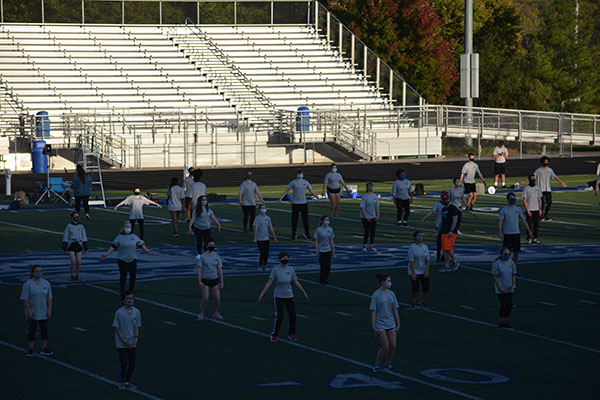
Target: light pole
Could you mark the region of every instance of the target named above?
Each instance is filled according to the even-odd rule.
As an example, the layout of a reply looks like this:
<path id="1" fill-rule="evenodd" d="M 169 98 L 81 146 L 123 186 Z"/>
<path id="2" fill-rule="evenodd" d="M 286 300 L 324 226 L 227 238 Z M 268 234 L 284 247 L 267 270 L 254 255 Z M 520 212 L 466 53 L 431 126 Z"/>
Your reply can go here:
<path id="1" fill-rule="evenodd" d="M 464 54 L 461 54 L 460 62 L 461 74 L 460 78 L 461 98 L 465 99 L 466 114 L 465 117 L 465 124 L 468 130 L 473 124 L 472 108 L 473 106 L 473 98 L 479 98 L 479 55 L 473 53 L 473 0 L 465 0 L 465 10 L 464 29 L 465 33 L 464 44 L 465 47 Z M 469 132 L 465 137 L 465 144 L 471 147 L 473 143 Z"/>

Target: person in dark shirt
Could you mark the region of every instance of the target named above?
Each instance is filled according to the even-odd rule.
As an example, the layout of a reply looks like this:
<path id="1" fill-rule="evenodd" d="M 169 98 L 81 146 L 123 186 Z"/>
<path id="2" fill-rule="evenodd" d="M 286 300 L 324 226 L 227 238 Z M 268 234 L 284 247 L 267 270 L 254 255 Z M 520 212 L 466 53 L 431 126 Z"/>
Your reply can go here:
<path id="1" fill-rule="evenodd" d="M 441 202 L 444 206 L 441 212 L 441 222 L 439 227 L 442 240 L 442 250 L 444 253 L 445 268 L 440 269 L 440 272 L 445 272 L 456 271 L 460 264 L 454 253 L 454 244 L 457 236 L 458 218 L 460 211 L 457 207 L 450 203 L 450 198 L 447 193 L 443 193 L 441 197 Z M 450 267 L 450 259 L 452 259 L 454 267 Z"/>

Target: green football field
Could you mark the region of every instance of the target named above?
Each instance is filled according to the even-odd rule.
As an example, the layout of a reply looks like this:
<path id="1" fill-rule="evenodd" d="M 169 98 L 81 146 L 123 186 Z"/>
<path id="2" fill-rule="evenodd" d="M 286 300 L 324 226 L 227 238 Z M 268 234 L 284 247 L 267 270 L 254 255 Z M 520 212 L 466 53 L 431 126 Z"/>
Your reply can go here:
<path id="1" fill-rule="evenodd" d="M 189 277 L 140 280 L 136 285 L 136 306 L 141 310 L 143 323 L 137 353 L 137 365 L 132 382 L 139 386 L 135 392 L 117 390 L 119 367 L 111 324 L 114 312 L 120 305 L 117 281 L 86 281 L 86 264 L 108 247 L 129 211 L 92 209 L 92 221 L 83 221 L 90 239 L 90 254 L 84 257 L 81 284 L 53 285 L 54 311 L 50 323 L 50 348 L 56 353 L 50 357 L 25 358 L 26 332 L 19 283 L 1 281 L 0 300 L 7 324 L 0 331 L 0 355 L 3 359 L 0 380 L 3 398 L 64 398 L 68 396 L 90 399 L 148 398 L 157 399 L 210 398 L 362 399 L 383 396 L 416 399 L 475 398 L 490 399 L 511 398 L 597 399 L 594 388 L 600 362 L 600 257 L 588 257 L 600 249 L 599 200 L 589 191 L 555 192 L 551 215 L 554 221 L 541 223 L 540 238 L 546 261 L 521 263 L 511 320 L 514 330 L 497 329 L 498 302 L 493 290 L 489 262 L 465 263 L 456 273 L 439 273 L 439 264 L 431 265 L 432 285 L 425 310 L 409 310 L 410 288 L 405 267 L 393 267 L 395 255 L 377 258 L 376 268 L 362 269 L 356 258 L 335 259 L 329 287 L 318 286 L 318 273 L 298 274 L 311 299 L 308 303 L 296 292 L 299 343 L 268 341 L 273 321 L 272 288 L 260 305 L 256 300 L 268 276 L 258 273 L 226 275 L 221 308 L 225 321 L 196 321 L 201 295 L 194 275 Z M 22 275 L 21 283 L 27 278 L 29 266 L 6 260 L 35 259 L 44 267 L 44 257 L 59 256 L 61 237 L 70 212 L 65 209 L 28 209 L 0 213 L 0 276 Z M 373 373 L 371 369 L 379 344 L 370 331 L 369 297 L 377 287 L 375 272 L 389 272 L 399 302 L 401 323 L 394 372 Z M 433 251 L 434 215 L 423 226 L 417 223 L 438 198 L 415 197 L 409 228 L 395 227 L 395 208 L 389 198 L 382 198 L 376 243 L 383 247 L 409 244 L 416 228 L 425 232 L 425 241 Z M 457 244 L 499 249 L 497 230 L 497 208 L 506 204 L 504 194 L 478 197 L 476 218 L 465 214 Z M 192 236 L 171 237 L 167 210 L 146 207 L 146 241 L 149 248 L 187 251 L 195 244 Z M 241 212 L 236 204 L 212 204 L 216 215 L 222 220 L 222 233 L 213 232 L 218 248 L 254 247 L 249 234 L 241 232 Z M 343 200 L 340 216 L 332 220 L 336 244 L 350 252 L 359 249 L 362 238 L 358 200 Z M 300 248 L 311 254 L 315 250 L 309 241 L 289 241 L 290 204 L 268 203 L 269 213 L 280 241 L 278 248 Z M 312 230 L 329 207 L 328 202 L 310 204 Z M 585 247 L 587 256 L 566 261 L 561 255 L 564 250 Z M 580 185 L 593 177 L 562 177 L 571 186 Z M 426 182 L 429 191 L 441 190 L 443 182 Z M 281 187 L 265 187 L 268 198 L 280 193 Z M 335 264 L 359 270 L 335 271 Z M 280 336 L 287 335 L 287 314 Z M 68 275 L 68 262 L 65 256 L 64 275 Z M 388 184 L 377 185 L 383 194 Z M 185 232 L 185 223 L 179 223 L 180 232 Z M 525 253 L 536 246 L 524 246 Z"/>

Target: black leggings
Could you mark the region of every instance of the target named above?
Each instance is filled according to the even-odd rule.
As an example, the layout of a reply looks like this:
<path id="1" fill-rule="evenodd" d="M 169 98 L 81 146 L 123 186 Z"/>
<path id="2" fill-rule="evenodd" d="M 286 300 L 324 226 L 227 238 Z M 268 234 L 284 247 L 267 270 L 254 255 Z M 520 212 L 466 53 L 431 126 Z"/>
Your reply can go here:
<path id="1" fill-rule="evenodd" d="M 90 213 L 89 212 L 89 201 L 90 195 L 85 195 L 87 196 L 75 196 L 75 210 L 80 213 L 80 203 L 83 202 L 83 206 L 86 214 Z"/>
<path id="2" fill-rule="evenodd" d="M 137 264 L 135 258 L 132 262 L 128 262 L 118 259 L 118 265 L 120 273 L 120 289 L 122 293 L 124 290 L 127 276 L 128 272 L 130 277 L 128 290 L 133 291 L 135 283 L 136 277 Z"/>
<path id="3" fill-rule="evenodd" d="M 332 251 L 328 252 L 320 252 L 319 265 L 320 263 L 320 284 L 328 284 L 328 277 L 331 269 L 332 257 Z"/>
<path id="4" fill-rule="evenodd" d="M 256 207 L 257 206 L 250 205 L 248 206 L 242 206 L 243 216 L 243 228 L 244 230 L 248 229 L 252 229 L 255 217 Z M 249 219 L 249 223 L 248 225 L 248 221 Z"/>
<path id="5" fill-rule="evenodd" d="M 29 319 L 28 322 L 28 341 L 34 341 L 35 339 L 36 330 L 38 323 L 40 328 L 41 334 L 41 340 L 48 340 L 48 320 L 37 320 Z"/>
<path id="6" fill-rule="evenodd" d="M 287 310 L 289 315 L 290 320 L 289 325 L 289 331 L 288 331 L 290 335 L 296 333 L 296 316 L 295 303 L 293 298 L 275 298 L 276 314 L 276 318 L 272 335 L 277 337 L 284 319 L 284 305 Z"/>
<path id="7" fill-rule="evenodd" d="M 552 202 L 552 192 L 542 192 L 542 213 L 544 217 L 548 217 Z"/>
<path id="8" fill-rule="evenodd" d="M 131 233 L 134 233 L 135 227 L 136 220 L 139 226 L 140 232 L 140 236 L 139 234 L 140 239 L 144 240 L 144 219 L 129 219 L 130 222 L 132 230 Z"/>
<path id="9" fill-rule="evenodd" d="M 266 266 L 267 264 L 268 259 L 269 255 L 269 247 L 270 243 L 269 240 L 267 240 L 261 241 L 257 240 L 257 245 L 259 249 L 260 254 L 259 257 L 259 266 Z"/>
<path id="10" fill-rule="evenodd" d="M 540 219 L 539 210 L 535 210 L 537 211 L 531 211 L 531 216 L 527 215 L 526 218 L 527 223 L 529 226 L 533 234 L 533 238 L 536 239 L 538 238 L 539 228 Z"/>
<path id="11" fill-rule="evenodd" d="M 396 199 L 396 203 L 395 203 L 397 210 L 397 221 L 408 221 L 410 213 L 410 200 L 408 199 L 404 200 L 400 199 Z M 404 213 L 404 219 L 403 216 L 403 211 Z"/>
<path id="12" fill-rule="evenodd" d="M 298 217 L 301 212 L 302 215 L 302 219 L 304 231 L 307 236 L 310 236 L 309 229 L 309 225 L 308 204 L 306 203 L 304 204 L 292 204 L 292 208 L 291 225 L 292 234 L 296 233 L 298 221 Z"/>
<path id="13" fill-rule="evenodd" d="M 441 254 L 442 254 L 441 250 L 442 246 L 442 239 L 441 228 L 440 230 L 436 236 L 436 258 L 437 260 L 441 259 Z"/>
<path id="14" fill-rule="evenodd" d="M 366 218 L 361 218 L 361 221 L 363 225 L 364 231 L 363 240 L 363 244 L 366 245 L 368 240 L 369 239 L 370 246 L 371 245 L 375 244 L 374 243 L 376 227 L 376 221 L 374 220 L 369 221 L 368 222 Z"/>
<path id="15" fill-rule="evenodd" d="M 130 382 L 135 366 L 136 352 L 136 348 L 117 348 L 119 356 L 120 364 L 120 377 L 121 383 Z"/>
<path id="16" fill-rule="evenodd" d="M 510 313 L 513 307 L 512 298 L 513 293 L 498 293 L 497 295 L 500 302 L 501 307 L 499 313 L 499 317 L 502 318 L 509 318 Z"/>
<path id="17" fill-rule="evenodd" d="M 210 231 L 210 229 L 202 230 L 198 228 L 194 227 L 193 228 L 195 235 L 196 240 L 197 252 L 198 254 L 202 254 L 206 249 L 207 241 L 211 236 Z"/>
<path id="18" fill-rule="evenodd" d="M 419 288 L 419 282 L 421 285 L 423 294 L 424 293 L 428 293 L 430 286 L 430 279 L 429 277 L 425 277 L 424 274 L 418 274 L 415 279 L 414 281 L 410 275 L 409 278 L 411 282 L 412 293 L 417 293 Z"/>

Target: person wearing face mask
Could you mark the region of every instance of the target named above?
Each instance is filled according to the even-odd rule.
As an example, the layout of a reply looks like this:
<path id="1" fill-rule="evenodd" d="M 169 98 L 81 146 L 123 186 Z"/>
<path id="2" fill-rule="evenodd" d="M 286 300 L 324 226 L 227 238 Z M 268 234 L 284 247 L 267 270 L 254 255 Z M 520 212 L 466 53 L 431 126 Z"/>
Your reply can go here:
<path id="1" fill-rule="evenodd" d="M 120 273 L 120 290 L 122 293 L 125 289 L 126 278 L 128 273 L 130 278 L 128 287 L 129 291 L 133 291 L 135 283 L 137 267 L 136 254 L 136 248 L 142 248 L 149 256 L 153 254 L 152 250 L 148 249 L 140 238 L 132 232 L 130 221 L 123 221 L 120 234 L 116 237 L 106 253 L 102 254 L 100 258 L 104 261 L 116 248 L 118 251 L 118 265 Z"/>
<path id="2" fill-rule="evenodd" d="M 517 263 L 520 250 L 520 239 L 519 220 L 523 223 L 527 230 L 529 239 L 533 236 L 520 207 L 516 206 L 516 195 L 512 192 L 507 195 L 508 205 L 503 207 L 499 212 L 498 221 L 499 238 L 503 241 L 503 246 L 512 251 L 513 255 L 513 261 Z"/>
<path id="3" fill-rule="evenodd" d="M 372 182 L 368 182 L 366 185 L 366 193 L 361 196 L 360 209 L 361 209 L 360 216 L 364 230 L 362 251 L 365 252 L 370 251 L 377 252 L 377 250 L 374 246 L 375 233 L 376 229 L 376 223 L 380 216 L 379 201 L 378 197 L 374 192 L 374 186 Z M 371 245 L 367 248 L 367 242 Z"/>
<path id="4" fill-rule="evenodd" d="M 457 234 L 458 216 L 461 212 L 450 201 L 450 196 L 446 193 L 441 194 L 441 202 L 444 207 L 441 212 L 441 221 L 439 231 L 441 235 L 442 249 L 444 256 L 445 267 L 439 270 L 441 272 L 448 272 L 455 271 L 459 268 L 460 263 L 457 259 L 453 250 Z M 453 260 L 454 267 L 450 268 L 450 260 Z"/>
<path id="5" fill-rule="evenodd" d="M 429 268 L 430 262 L 430 256 L 428 246 L 423 243 L 423 236 L 421 232 L 417 231 L 413 233 L 414 243 L 409 246 L 408 251 L 408 262 L 409 260 L 408 274 L 411 282 L 412 296 L 412 305 L 413 309 L 420 308 L 427 308 L 423 302 L 430 288 Z M 417 304 L 417 300 L 419 287 L 419 283 L 421 284 L 422 290 L 420 298 Z"/>
<path id="6" fill-rule="evenodd" d="M 513 307 L 512 297 L 516 286 L 516 282 L 517 270 L 515 262 L 511 258 L 510 249 L 506 247 L 503 247 L 500 252 L 500 256 L 495 259 L 492 268 L 492 274 L 494 283 L 495 291 L 500 303 L 499 320 L 498 328 L 512 328 L 509 322 L 510 313 Z"/>
<path id="7" fill-rule="evenodd" d="M 329 198 L 331 203 L 330 216 L 336 217 L 341 203 L 341 185 L 345 188 L 348 193 L 350 193 L 348 188 L 343 179 L 342 175 L 338 172 L 337 165 L 333 162 L 330 166 L 330 172 L 325 175 L 322 193 L 323 196 L 327 192 Z"/>
<path id="8" fill-rule="evenodd" d="M 243 213 L 243 232 L 245 233 L 254 226 L 256 206 L 256 196 L 264 203 L 264 199 L 261 194 L 256 184 L 253 180 L 253 175 L 251 171 L 246 171 L 246 179 L 241 183 L 239 191 L 239 200 Z"/>
<path id="9" fill-rule="evenodd" d="M 23 285 L 20 298 L 24 302 L 25 316 L 28 326 L 28 350 L 26 355 L 30 357 L 34 356 L 34 350 L 36 331 L 38 324 L 41 332 L 41 339 L 42 349 L 39 353 L 48 357 L 54 353 L 47 348 L 48 340 L 48 320 L 52 314 L 52 307 L 53 297 L 50 283 L 46 280 L 42 278 L 42 267 L 38 264 L 31 267 L 29 278 Z"/>
<path id="10" fill-rule="evenodd" d="M 214 239 L 208 238 L 206 251 L 200 255 L 196 257 L 196 262 L 199 285 L 202 291 L 201 311 L 198 315 L 198 320 L 204 320 L 209 297 L 209 292 L 212 291 L 213 297 L 213 313 L 212 317 L 217 320 L 222 320 L 225 318 L 219 313 L 220 301 L 220 292 L 224 287 L 223 271 L 222 270 L 223 266 L 221 258 L 215 251 L 216 245 Z"/>
<path id="11" fill-rule="evenodd" d="M 259 265 L 258 270 L 265 272 L 267 269 L 267 265 L 269 254 L 269 248 L 270 244 L 269 237 L 269 231 L 270 231 L 275 242 L 278 242 L 270 217 L 266 215 L 267 213 L 267 208 L 266 204 L 261 204 L 259 208 L 259 214 L 254 221 L 253 225 L 254 229 L 254 243 L 256 243 L 259 249 L 260 256 L 259 257 Z"/>
<path id="12" fill-rule="evenodd" d="M 393 371 L 392 361 L 396 348 L 396 337 L 400 328 L 400 321 L 398 311 L 399 305 L 396 296 L 390 289 L 392 285 L 390 275 L 378 273 L 376 276 L 380 287 L 372 294 L 369 308 L 371 312 L 371 326 L 376 338 L 379 339 L 381 347 L 377 354 L 373 372 L 378 372 L 382 370 L 382 365 L 386 370 Z"/>
<path id="13" fill-rule="evenodd" d="M 334 238 L 334 234 L 333 229 L 329 226 L 330 220 L 328 216 L 322 216 L 320 226 L 316 229 L 314 234 L 316 255 L 320 265 L 320 285 L 329 285 L 328 278 L 331 268 L 332 259 L 335 253 Z"/>
<path id="14" fill-rule="evenodd" d="M 494 187 L 497 187 L 498 183 L 498 176 L 501 175 L 502 187 L 505 188 L 506 186 L 505 180 L 506 174 L 506 163 L 509 157 L 509 153 L 504 141 L 500 141 L 498 145 L 494 149 L 492 155 L 494 162 L 494 175 L 495 173 L 494 182 Z"/>
<path id="15" fill-rule="evenodd" d="M 129 222 L 130 221 L 132 228 L 132 232 L 134 232 L 136 222 L 138 223 L 140 231 L 140 235 L 139 235 L 142 240 L 144 239 L 144 224 L 143 205 L 154 205 L 161 209 L 162 207 L 161 205 L 149 199 L 141 194 L 141 189 L 138 187 L 134 187 L 133 194 L 129 196 L 114 207 L 114 212 L 121 206 L 126 205 L 130 206 Z"/>
<path id="16" fill-rule="evenodd" d="M 82 252 L 87 255 L 88 247 L 88 241 L 85 227 L 80 222 L 80 214 L 74 210 L 70 215 L 71 219 L 70 223 L 66 227 L 64 231 L 62 243 L 62 248 L 65 254 L 69 255 L 70 261 L 70 269 L 71 281 L 78 281 L 82 262 Z"/>
<path id="17" fill-rule="evenodd" d="M 436 215 L 436 262 L 442 262 L 441 254 L 442 250 L 441 233 L 440 226 L 441 228 L 442 211 L 445 206 L 440 199 L 440 201 L 434 204 L 428 213 L 424 216 L 420 222 L 421 226 L 425 221 L 425 220 L 435 213 Z M 449 193 L 443 191 L 441 194 L 441 199 Z"/>
<path id="18" fill-rule="evenodd" d="M 474 162 L 475 158 L 474 153 L 469 153 L 468 156 L 469 161 L 465 163 L 462 169 L 460 177 L 460 182 L 464 182 L 465 193 L 469 194 L 469 197 L 467 201 L 467 210 L 472 211 L 477 197 L 475 181 L 477 174 L 480 178 L 486 187 L 486 183 L 477 163 Z"/>
<path id="19" fill-rule="evenodd" d="M 295 240 L 299 213 L 302 214 L 302 218 L 304 230 L 304 239 L 310 240 L 309 221 L 308 205 L 306 197 L 306 191 L 308 190 L 317 200 L 320 203 L 318 196 L 313 190 L 311 185 L 304 177 L 303 170 L 299 169 L 296 172 L 296 179 L 290 182 L 278 201 L 280 204 L 291 189 L 292 191 L 291 201 L 292 203 L 291 228 L 292 232 L 291 240 Z"/>
<path id="20" fill-rule="evenodd" d="M 294 295 L 291 284 L 293 283 L 302 293 L 306 300 L 309 301 L 309 297 L 297 278 L 294 268 L 288 265 L 290 257 L 287 252 L 280 252 L 278 255 L 280 265 L 272 269 L 268 279 L 258 298 L 258 303 L 261 302 L 266 292 L 273 283 L 275 283 L 274 293 L 275 307 L 275 321 L 271 337 L 271 342 L 278 342 L 279 332 L 284 319 L 284 307 L 288 310 L 289 322 L 288 339 L 293 342 L 297 342 L 296 331 L 296 321 L 297 317 L 294 299 Z"/>
<path id="21" fill-rule="evenodd" d="M 536 183 L 536 179 L 534 174 L 529 175 L 529 184 L 523 190 L 523 201 L 526 212 L 526 219 L 533 236 L 528 239 L 528 244 L 541 244 L 538 239 L 540 216 L 541 218 L 541 206 L 542 202 L 541 197 L 541 188 Z"/>
<path id="22" fill-rule="evenodd" d="M 549 167 L 549 158 L 546 156 L 542 156 L 540 160 L 542 166 L 533 171 L 542 192 L 542 202 L 541 206 L 543 218 L 540 220 L 545 221 L 549 221 L 553 220 L 549 217 L 549 213 L 552 202 L 551 179 L 556 179 L 561 184 L 563 188 L 567 187 L 566 183 L 561 180 L 556 174 L 553 169 Z M 522 184 L 527 183 L 528 179 L 520 183 Z"/>
<path id="23" fill-rule="evenodd" d="M 134 305 L 134 294 L 130 291 L 126 291 L 121 293 L 122 306 L 115 313 L 112 325 L 115 329 L 115 340 L 120 362 L 120 380 L 119 389 L 134 389 L 138 386 L 131 384 L 131 378 L 135 367 L 136 359 L 136 349 L 139 339 L 139 329 L 141 326 L 141 313 Z"/>
<path id="24" fill-rule="evenodd" d="M 410 213 L 410 205 L 413 201 L 412 186 L 411 182 L 406 177 L 405 171 L 403 169 L 399 169 L 396 173 L 397 180 L 394 183 L 392 189 L 392 194 L 394 203 L 397 209 L 397 226 L 408 226 L 408 220 Z"/>
<path id="25" fill-rule="evenodd" d="M 455 178 L 453 181 L 454 186 L 448 189 L 448 193 L 450 197 L 450 202 L 460 211 L 463 203 L 466 208 L 470 208 L 464 198 L 465 191 L 460 185 L 460 178 Z M 458 216 L 457 229 L 457 233 L 461 234 L 459 230 L 462 220 L 462 213 L 461 211 Z"/>
<path id="26" fill-rule="evenodd" d="M 219 221 L 209 206 L 207 196 L 201 196 L 194 211 L 193 210 L 191 221 L 190 219 L 188 234 L 195 235 L 198 254 L 202 254 L 206 247 L 208 240 L 211 236 L 211 221 L 217 225 L 219 234 L 221 231 L 221 226 Z"/>

